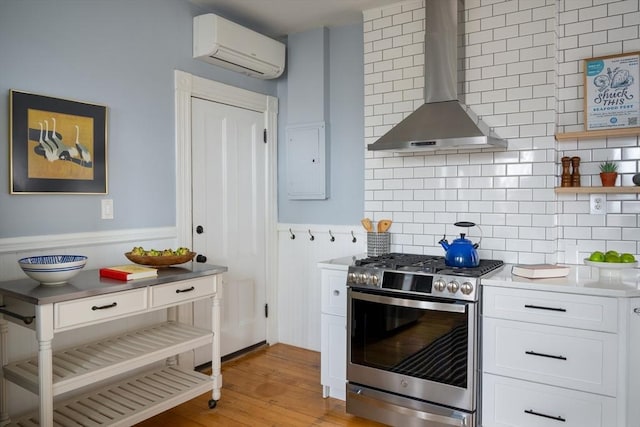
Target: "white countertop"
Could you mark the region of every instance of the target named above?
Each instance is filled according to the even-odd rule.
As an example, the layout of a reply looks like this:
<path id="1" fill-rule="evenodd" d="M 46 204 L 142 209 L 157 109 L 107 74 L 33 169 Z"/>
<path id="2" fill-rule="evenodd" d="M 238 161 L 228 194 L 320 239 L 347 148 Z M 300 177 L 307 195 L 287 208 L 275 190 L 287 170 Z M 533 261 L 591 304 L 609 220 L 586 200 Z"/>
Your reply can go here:
<path id="1" fill-rule="evenodd" d="M 342 270 L 346 271 L 350 265 L 355 265 L 355 260 L 362 259 L 367 257 L 365 253 L 364 253 L 351 256 L 343 257 L 322 261 L 317 264 L 319 268 L 322 268 L 336 270 Z"/>
<path id="2" fill-rule="evenodd" d="M 502 269 L 481 279 L 481 285 L 486 286 L 495 286 L 524 289 L 538 290 L 589 295 L 595 295 L 611 297 L 640 297 L 640 269 L 632 268 L 620 270 L 618 277 L 601 274 L 598 268 L 585 265 L 568 265 L 571 269 L 569 275 L 565 277 L 542 279 L 529 279 L 517 276 L 511 274 L 512 264 L 506 264 Z"/>
<path id="3" fill-rule="evenodd" d="M 546 291 L 615 297 L 640 297 L 640 269 L 632 268 L 620 270 L 617 276 L 601 275 L 598 268 L 585 265 L 577 265 L 561 264 L 571 267 L 570 273 L 565 277 L 542 279 L 529 279 L 511 274 L 512 264 L 505 264 L 503 268 L 481 279 L 481 285 L 486 286 L 493 286 Z M 354 260 L 366 258 L 366 254 L 358 254 L 356 255 L 326 260 L 317 264 L 319 268 L 346 271 L 350 265 L 354 265 Z"/>

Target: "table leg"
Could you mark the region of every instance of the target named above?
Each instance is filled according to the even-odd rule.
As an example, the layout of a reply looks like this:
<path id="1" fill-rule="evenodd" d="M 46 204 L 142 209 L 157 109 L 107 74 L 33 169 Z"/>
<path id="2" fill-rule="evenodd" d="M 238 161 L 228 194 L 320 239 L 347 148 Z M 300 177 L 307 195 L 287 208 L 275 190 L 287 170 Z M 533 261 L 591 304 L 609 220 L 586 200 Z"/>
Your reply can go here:
<path id="1" fill-rule="evenodd" d="M 221 330 L 220 317 L 221 317 L 220 313 L 221 295 L 222 291 L 221 286 L 218 286 L 215 296 L 211 298 L 211 317 L 212 321 L 211 328 L 213 332 L 212 351 L 212 371 L 211 376 L 213 385 L 212 394 L 212 400 L 217 401 L 221 398 L 221 393 L 222 382 L 221 367 L 220 328 Z"/>
<path id="2" fill-rule="evenodd" d="M 167 320 L 171 322 L 176 322 L 177 318 L 177 308 L 174 306 L 167 308 Z M 179 360 L 178 355 L 174 355 L 169 357 L 166 359 L 166 364 L 169 366 L 174 366 L 179 364 Z"/>
<path id="3" fill-rule="evenodd" d="M 53 323 L 53 305 L 50 304 L 36 306 L 36 337 L 38 341 L 38 355 L 39 395 L 40 400 L 39 417 L 41 427 L 53 427 L 53 381 L 52 368 L 53 370 L 52 357 Z"/>

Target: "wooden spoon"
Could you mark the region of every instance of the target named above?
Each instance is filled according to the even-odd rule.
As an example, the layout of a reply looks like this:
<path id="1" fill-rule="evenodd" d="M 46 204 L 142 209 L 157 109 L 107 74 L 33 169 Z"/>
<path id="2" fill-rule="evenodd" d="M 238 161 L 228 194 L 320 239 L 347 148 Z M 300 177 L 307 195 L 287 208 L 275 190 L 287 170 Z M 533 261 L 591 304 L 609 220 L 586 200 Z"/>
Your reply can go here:
<path id="1" fill-rule="evenodd" d="M 373 227 L 372 222 L 369 218 L 365 218 L 361 220 L 361 223 L 367 232 L 373 232 Z"/>
<path id="2" fill-rule="evenodd" d="M 392 223 L 392 220 L 386 219 L 382 219 L 384 220 L 380 220 L 377 225 L 377 230 L 379 233 L 383 233 L 388 231 Z"/>

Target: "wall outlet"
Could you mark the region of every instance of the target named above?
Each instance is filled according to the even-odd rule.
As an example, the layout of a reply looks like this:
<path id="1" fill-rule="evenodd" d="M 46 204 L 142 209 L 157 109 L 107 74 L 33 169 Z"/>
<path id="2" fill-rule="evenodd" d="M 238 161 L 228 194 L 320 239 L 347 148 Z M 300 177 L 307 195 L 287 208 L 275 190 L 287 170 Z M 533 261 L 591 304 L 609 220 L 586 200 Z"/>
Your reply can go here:
<path id="1" fill-rule="evenodd" d="M 112 199 L 102 199 L 101 202 L 101 219 L 114 219 L 113 201 Z"/>
<path id="2" fill-rule="evenodd" d="M 606 214 L 606 195 L 602 194 L 590 194 L 590 213 L 593 214 L 602 215 Z"/>

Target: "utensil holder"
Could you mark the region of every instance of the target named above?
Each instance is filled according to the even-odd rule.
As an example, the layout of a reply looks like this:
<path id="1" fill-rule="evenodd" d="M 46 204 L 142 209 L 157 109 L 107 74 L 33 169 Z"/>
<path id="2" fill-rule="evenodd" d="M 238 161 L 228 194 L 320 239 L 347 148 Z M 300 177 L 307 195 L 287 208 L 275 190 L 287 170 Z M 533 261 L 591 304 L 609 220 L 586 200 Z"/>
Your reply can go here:
<path id="1" fill-rule="evenodd" d="M 377 256 L 387 254 L 390 252 L 390 233 L 386 232 L 381 233 L 375 232 L 368 232 L 367 235 L 367 256 Z"/>

